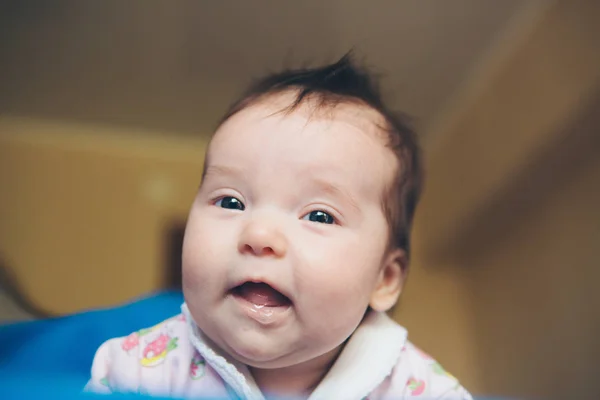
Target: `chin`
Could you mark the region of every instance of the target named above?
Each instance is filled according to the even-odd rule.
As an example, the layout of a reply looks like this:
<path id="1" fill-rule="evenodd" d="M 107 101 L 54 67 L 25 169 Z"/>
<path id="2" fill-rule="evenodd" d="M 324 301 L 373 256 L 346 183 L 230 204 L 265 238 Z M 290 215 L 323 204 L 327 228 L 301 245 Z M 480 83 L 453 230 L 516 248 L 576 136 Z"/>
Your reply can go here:
<path id="1" fill-rule="evenodd" d="M 238 361 L 249 366 L 263 369 L 280 368 L 286 366 L 290 361 L 286 360 L 289 353 L 289 349 L 284 350 L 280 344 L 275 344 L 273 340 L 262 337 L 258 338 L 254 335 L 249 333 L 245 338 L 237 338 L 228 346 L 230 355 Z"/>

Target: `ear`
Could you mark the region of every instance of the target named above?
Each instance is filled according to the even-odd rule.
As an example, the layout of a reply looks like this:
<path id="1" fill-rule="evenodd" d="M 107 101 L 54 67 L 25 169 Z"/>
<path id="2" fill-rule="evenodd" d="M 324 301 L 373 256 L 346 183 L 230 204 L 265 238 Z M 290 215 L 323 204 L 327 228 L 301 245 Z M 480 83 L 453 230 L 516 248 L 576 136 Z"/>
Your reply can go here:
<path id="1" fill-rule="evenodd" d="M 392 308 L 396 303 L 402 290 L 408 269 L 408 262 L 405 251 L 401 249 L 393 249 L 386 257 L 383 261 L 379 276 L 377 285 L 372 293 L 369 305 L 373 309 L 377 311 L 384 312 Z"/>

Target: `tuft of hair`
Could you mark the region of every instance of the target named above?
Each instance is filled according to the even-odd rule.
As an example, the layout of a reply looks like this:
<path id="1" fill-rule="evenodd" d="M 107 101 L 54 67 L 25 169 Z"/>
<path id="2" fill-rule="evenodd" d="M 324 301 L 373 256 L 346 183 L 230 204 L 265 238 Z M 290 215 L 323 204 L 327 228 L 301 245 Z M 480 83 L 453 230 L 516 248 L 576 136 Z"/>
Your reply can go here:
<path id="1" fill-rule="evenodd" d="M 422 188 L 423 176 L 421 153 L 416 135 L 403 113 L 393 111 L 385 105 L 378 80 L 372 73 L 356 65 L 351 51 L 332 64 L 314 68 L 292 69 L 266 76 L 252 84 L 244 94 L 226 112 L 219 125 L 240 111 L 264 99 L 269 96 L 285 92 L 295 92 L 296 96 L 291 105 L 282 111 L 291 112 L 308 100 L 315 101 L 318 108 L 333 108 L 342 102 L 366 106 L 375 110 L 383 117 L 385 126 L 379 127 L 387 134 L 388 144 L 400 164 L 382 199 L 382 206 L 389 225 L 389 247 L 404 249 L 408 260 L 410 252 L 410 234 L 413 218 Z"/>

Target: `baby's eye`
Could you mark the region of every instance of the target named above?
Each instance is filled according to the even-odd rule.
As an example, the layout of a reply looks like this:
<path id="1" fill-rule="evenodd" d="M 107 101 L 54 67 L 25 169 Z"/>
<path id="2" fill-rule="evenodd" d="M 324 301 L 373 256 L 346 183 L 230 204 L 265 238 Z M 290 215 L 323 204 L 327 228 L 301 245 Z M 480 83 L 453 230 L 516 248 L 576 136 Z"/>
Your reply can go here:
<path id="1" fill-rule="evenodd" d="M 238 210 L 242 211 L 245 209 L 245 205 L 238 199 L 232 196 L 224 196 L 215 202 L 215 205 L 222 208 L 229 209 Z"/>
<path id="2" fill-rule="evenodd" d="M 308 220 L 313 222 L 317 222 L 327 224 L 334 224 L 335 220 L 335 218 L 328 213 L 323 211 L 318 210 L 310 212 L 303 217 L 304 220 Z"/>

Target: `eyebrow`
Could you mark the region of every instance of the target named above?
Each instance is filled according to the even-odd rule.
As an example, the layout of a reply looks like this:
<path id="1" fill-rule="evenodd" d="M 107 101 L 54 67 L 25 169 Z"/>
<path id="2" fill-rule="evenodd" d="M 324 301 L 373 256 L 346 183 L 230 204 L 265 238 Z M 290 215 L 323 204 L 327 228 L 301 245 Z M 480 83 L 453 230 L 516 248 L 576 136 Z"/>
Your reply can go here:
<path id="1" fill-rule="evenodd" d="M 244 174 L 243 170 L 241 169 L 228 166 L 220 165 L 208 165 L 204 171 L 203 175 L 203 179 L 206 179 L 206 177 L 215 175 L 220 176 L 218 175 L 233 176 L 243 176 Z"/>
<path id="2" fill-rule="evenodd" d="M 347 201 L 349 205 L 355 209 L 355 210 L 360 211 L 360 208 L 356 200 L 350 193 L 339 186 L 327 180 L 320 178 L 315 178 L 311 181 L 318 186 L 320 190 L 335 197 L 343 199 Z"/>

